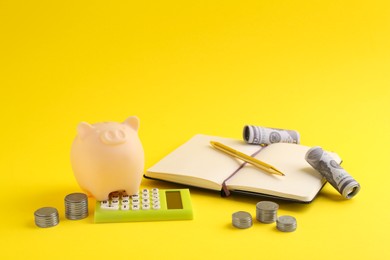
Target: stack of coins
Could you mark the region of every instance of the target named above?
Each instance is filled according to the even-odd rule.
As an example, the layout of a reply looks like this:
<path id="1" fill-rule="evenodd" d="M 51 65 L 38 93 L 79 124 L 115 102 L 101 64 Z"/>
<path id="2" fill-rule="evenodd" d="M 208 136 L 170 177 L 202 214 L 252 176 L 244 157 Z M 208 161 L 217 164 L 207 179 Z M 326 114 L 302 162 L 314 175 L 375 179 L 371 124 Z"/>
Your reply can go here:
<path id="1" fill-rule="evenodd" d="M 277 220 L 277 229 L 283 232 L 291 232 L 296 230 L 297 226 L 297 222 L 295 218 L 291 216 L 286 215 L 284 216 L 280 216 Z"/>
<path id="2" fill-rule="evenodd" d="M 264 223 L 272 223 L 276 221 L 277 213 L 279 206 L 278 204 L 270 201 L 261 201 L 256 204 L 256 219 L 261 222 Z"/>
<path id="3" fill-rule="evenodd" d="M 65 198 L 65 215 L 67 219 L 73 220 L 77 220 L 85 218 L 88 216 L 88 200 L 87 195 L 86 195 L 82 193 L 74 193 L 67 195 Z"/>
<path id="4" fill-rule="evenodd" d="M 250 213 L 242 211 L 239 211 L 232 214 L 232 225 L 237 228 L 243 229 L 248 228 L 252 226 L 252 217 Z"/>
<path id="5" fill-rule="evenodd" d="M 39 209 L 34 212 L 35 220 L 35 224 L 39 227 L 45 228 L 55 226 L 59 223 L 59 215 L 57 209 L 52 207 L 44 207 Z"/>

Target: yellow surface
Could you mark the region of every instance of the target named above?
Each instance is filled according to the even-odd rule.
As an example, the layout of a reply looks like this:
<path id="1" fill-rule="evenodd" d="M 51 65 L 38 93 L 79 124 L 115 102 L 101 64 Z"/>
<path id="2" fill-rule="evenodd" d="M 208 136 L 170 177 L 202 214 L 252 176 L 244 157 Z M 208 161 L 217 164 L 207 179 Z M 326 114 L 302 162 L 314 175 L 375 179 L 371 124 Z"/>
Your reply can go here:
<path id="1" fill-rule="evenodd" d="M 0 218 L 1 259 L 142 259 L 303 259 L 390 259 L 388 240 L 390 229 L 389 185 L 390 179 L 389 153 L 390 137 L 390 1 L 343 1 L 339 0 L 317 1 L 199 1 L 30 1 L 0 0 L 0 13 L 1 159 Z M 141 121 L 140 135 L 146 152 L 146 168 L 151 166 L 175 148 L 197 133 L 216 135 L 240 139 L 243 125 L 250 124 L 299 130 L 304 145 L 318 145 L 338 153 L 344 160 L 343 167 L 361 183 L 362 189 L 353 200 L 344 200 L 328 183 L 313 204 L 280 203 L 279 215 L 290 214 L 298 219 L 298 230 L 292 233 L 277 232 L 274 224 L 255 223 L 251 229 L 239 230 L 231 227 L 231 214 L 242 209 L 255 215 L 256 198 L 234 196 L 224 199 L 215 193 L 191 189 L 195 217 L 194 221 L 143 223 L 93 224 L 93 203 L 90 203 L 90 217 L 80 221 L 71 221 L 64 218 L 64 196 L 80 190 L 73 176 L 70 164 L 70 147 L 79 122 L 121 121 L 131 115 L 137 115 Z M 58 207 L 61 223 L 56 227 L 45 229 L 34 226 L 33 211 L 44 206 Z M 141 187 L 177 188 L 182 186 L 144 180 Z"/>

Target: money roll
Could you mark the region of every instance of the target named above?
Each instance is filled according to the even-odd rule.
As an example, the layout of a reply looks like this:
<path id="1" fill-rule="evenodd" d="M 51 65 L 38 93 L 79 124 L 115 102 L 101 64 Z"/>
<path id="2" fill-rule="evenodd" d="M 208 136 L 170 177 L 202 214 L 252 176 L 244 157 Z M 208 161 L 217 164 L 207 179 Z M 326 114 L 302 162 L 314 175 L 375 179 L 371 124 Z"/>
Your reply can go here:
<path id="1" fill-rule="evenodd" d="M 359 183 L 348 174 L 331 156 L 320 147 L 316 146 L 318 147 L 313 147 L 307 151 L 305 158 L 308 163 L 315 169 L 346 199 L 350 199 L 356 195 L 359 191 L 360 187 Z"/>
<path id="2" fill-rule="evenodd" d="M 291 143 L 300 144 L 300 136 L 298 132 L 294 130 L 289 130 L 273 128 L 261 127 L 262 126 L 245 125 L 243 131 L 243 139 L 249 144 L 269 144 L 282 142 L 285 143 Z"/>

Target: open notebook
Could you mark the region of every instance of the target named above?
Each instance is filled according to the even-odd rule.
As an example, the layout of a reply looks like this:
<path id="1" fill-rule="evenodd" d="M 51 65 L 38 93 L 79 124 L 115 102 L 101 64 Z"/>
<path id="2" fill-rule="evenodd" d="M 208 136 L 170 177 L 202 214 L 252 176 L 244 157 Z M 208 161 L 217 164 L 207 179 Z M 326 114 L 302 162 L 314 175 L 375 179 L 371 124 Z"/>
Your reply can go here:
<path id="1" fill-rule="evenodd" d="M 310 147 L 296 144 L 282 143 L 275 143 L 262 148 L 258 145 L 250 145 L 240 140 L 199 134 L 192 138 L 146 171 L 145 177 L 213 190 L 221 191 L 224 183 L 227 189 L 232 192 L 268 196 L 307 203 L 312 201 L 327 181 L 305 161 L 305 155 Z M 283 172 L 286 176 L 279 176 L 265 172 L 247 163 L 241 168 L 244 162 L 215 149 L 210 145 L 210 141 L 216 141 L 231 147 L 245 154 L 252 155 L 258 152 L 254 157 L 271 165 Z M 339 164 L 341 160 L 337 154 L 330 153 Z"/>

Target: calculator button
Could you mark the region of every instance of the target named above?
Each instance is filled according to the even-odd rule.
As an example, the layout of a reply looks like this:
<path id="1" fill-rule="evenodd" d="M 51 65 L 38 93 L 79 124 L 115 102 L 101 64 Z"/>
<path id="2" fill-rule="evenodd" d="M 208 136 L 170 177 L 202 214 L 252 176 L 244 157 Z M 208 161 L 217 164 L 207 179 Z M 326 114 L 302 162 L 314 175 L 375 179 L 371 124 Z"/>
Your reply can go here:
<path id="1" fill-rule="evenodd" d="M 149 210 L 150 208 L 150 204 L 142 204 L 142 209 L 145 210 Z"/>
<path id="2" fill-rule="evenodd" d="M 123 199 L 121 200 L 129 200 L 130 198 L 130 196 L 126 194 L 122 194 L 121 198 Z"/>
<path id="3" fill-rule="evenodd" d="M 100 202 L 101 206 L 101 207 L 106 206 L 110 205 L 109 204 L 109 201 L 105 200 L 106 201 L 102 201 Z"/>
<path id="4" fill-rule="evenodd" d="M 121 206 L 121 210 L 129 210 L 130 208 L 128 204 L 126 205 L 127 204 L 122 204 Z"/>
<path id="5" fill-rule="evenodd" d="M 103 204 L 105 205 L 101 205 L 101 209 L 111 209 L 108 207 L 111 207 L 107 204 Z"/>
<path id="6" fill-rule="evenodd" d="M 143 189 L 142 192 L 142 194 L 149 194 L 149 190 L 147 189 Z"/>
<path id="7" fill-rule="evenodd" d="M 112 200 L 111 203 L 112 206 L 119 206 L 119 200 Z"/>
<path id="8" fill-rule="evenodd" d="M 133 204 L 131 207 L 132 210 L 139 210 L 140 209 L 140 205 L 138 204 Z"/>
<path id="9" fill-rule="evenodd" d="M 159 200 L 159 196 L 157 196 L 153 195 L 152 198 L 152 200 Z"/>
<path id="10" fill-rule="evenodd" d="M 133 195 L 130 197 L 133 199 L 138 199 L 141 197 L 137 194 Z"/>
<path id="11" fill-rule="evenodd" d="M 106 205 L 108 206 L 103 206 L 100 208 L 107 210 L 119 210 L 119 205 L 114 206 L 116 205 Z"/>
<path id="12" fill-rule="evenodd" d="M 132 202 L 132 204 L 137 205 L 141 204 L 140 203 L 140 200 L 138 199 L 133 199 Z"/>
<path id="13" fill-rule="evenodd" d="M 111 198 L 113 200 L 119 200 L 119 194 L 114 194 L 116 195 L 112 195 Z"/>
<path id="14" fill-rule="evenodd" d="M 155 210 L 157 210 L 161 208 L 160 204 L 155 204 L 151 207 Z"/>
<path id="15" fill-rule="evenodd" d="M 149 198 L 145 198 L 143 199 L 142 200 L 142 204 L 149 204 L 150 203 L 150 199 Z"/>
<path id="16" fill-rule="evenodd" d="M 127 199 L 122 199 L 122 205 L 129 205 L 130 203 L 131 202 Z"/>
<path id="17" fill-rule="evenodd" d="M 154 188 L 151 190 L 153 194 L 158 193 L 159 193 L 159 189 L 158 188 Z"/>
<path id="18" fill-rule="evenodd" d="M 146 199 L 149 198 L 149 194 L 142 194 L 142 199 Z"/>

